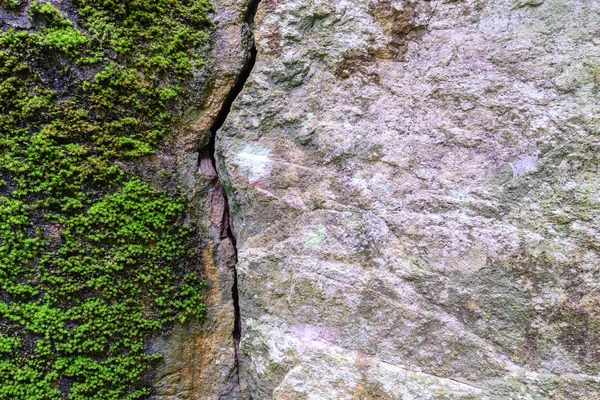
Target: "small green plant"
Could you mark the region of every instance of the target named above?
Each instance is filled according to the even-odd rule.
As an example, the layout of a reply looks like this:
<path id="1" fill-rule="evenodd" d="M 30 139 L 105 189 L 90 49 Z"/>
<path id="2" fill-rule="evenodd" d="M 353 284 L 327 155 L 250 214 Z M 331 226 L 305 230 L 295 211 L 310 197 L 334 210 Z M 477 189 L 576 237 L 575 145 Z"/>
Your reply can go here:
<path id="1" fill-rule="evenodd" d="M 21 6 L 27 1 L 25 0 L 0 0 L 0 8 L 2 8 L 10 12 L 14 12 L 18 11 Z"/>
<path id="2" fill-rule="evenodd" d="M 3 0 L 0 6 L 10 11 L 27 12 L 35 28 L 28 31 L 0 30 L 0 399 L 138 399 L 148 397 L 151 391 L 143 379 L 159 356 L 147 353 L 148 340 L 177 321 L 203 316 L 203 287 L 192 228 L 184 226 L 186 205 L 177 192 L 157 190 L 124 166 L 154 153 L 179 120 L 188 95 L 183 88 L 195 69 L 203 66 L 202 52 L 212 28 L 207 16 L 211 5 L 205 0 L 95 0 L 73 0 L 80 16 L 76 25 L 50 4 L 34 1 L 24 10 L 25 4 L 15 0 Z"/>

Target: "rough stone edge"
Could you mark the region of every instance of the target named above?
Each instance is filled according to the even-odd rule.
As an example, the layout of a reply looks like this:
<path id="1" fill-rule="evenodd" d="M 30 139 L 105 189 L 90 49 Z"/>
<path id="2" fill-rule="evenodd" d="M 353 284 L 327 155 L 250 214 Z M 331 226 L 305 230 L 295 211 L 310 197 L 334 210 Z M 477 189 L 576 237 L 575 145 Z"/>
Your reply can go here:
<path id="1" fill-rule="evenodd" d="M 236 260 L 235 243 L 228 234 L 229 220 L 227 200 L 212 161 L 211 138 L 214 134 L 213 129 L 247 65 L 253 43 L 248 21 L 249 10 L 255 5 L 251 0 L 213 0 L 215 11 L 214 20 L 216 28 L 211 45 L 210 75 L 205 95 L 200 93 L 196 102 L 199 107 L 198 117 L 178 135 L 174 148 L 179 182 L 195 210 L 192 223 L 204 230 L 209 243 L 203 243 L 203 265 L 208 286 L 205 301 L 207 309 L 204 321 L 200 324 L 196 321 L 175 325 L 170 335 L 156 339 L 152 348 L 164 355 L 164 360 L 158 367 L 153 385 L 156 392 L 152 399 L 156 400 L 187 399 L 236 399 L 247 398 L 240 374 L 236 345 L 234 338 L 236 309 L 234 305 L 235 267 Z"/>

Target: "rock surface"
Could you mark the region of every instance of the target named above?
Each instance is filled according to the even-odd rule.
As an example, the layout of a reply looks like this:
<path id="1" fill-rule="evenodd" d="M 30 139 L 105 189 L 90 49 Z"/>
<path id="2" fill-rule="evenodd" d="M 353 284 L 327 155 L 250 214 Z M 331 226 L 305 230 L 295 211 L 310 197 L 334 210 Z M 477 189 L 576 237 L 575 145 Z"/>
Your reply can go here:
<path id="1" fill-rule="evenodd" d="M 600 141 L 600 2 L 580 0 L 264 0 L 259 4 L 255 30 L 257 62 L 217 139 L 217 167 L 228 193 L 239 255 L 237 268 L 242 322 L 243 379 L 256 399 L 600 399 L 600 213 Z"/>

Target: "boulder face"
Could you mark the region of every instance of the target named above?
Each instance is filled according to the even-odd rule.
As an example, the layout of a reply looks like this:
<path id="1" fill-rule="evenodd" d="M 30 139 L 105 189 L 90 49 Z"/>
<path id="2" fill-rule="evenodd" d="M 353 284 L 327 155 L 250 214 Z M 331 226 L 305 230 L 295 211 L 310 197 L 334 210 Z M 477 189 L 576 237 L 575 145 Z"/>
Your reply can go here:
<path id="1" fill-rule="evenodd" d="M 253 399 L 600 399 L 600 229 L 600 141 L 600 3 L 581 0 L 339 0 L 263 0 L 258 6 L 254 29 L 256 64 L 216 138 L 217 171 L 227 191 L 238 255 L 237 274 L 242 325 L 241 349 L 244 385 Z"/>

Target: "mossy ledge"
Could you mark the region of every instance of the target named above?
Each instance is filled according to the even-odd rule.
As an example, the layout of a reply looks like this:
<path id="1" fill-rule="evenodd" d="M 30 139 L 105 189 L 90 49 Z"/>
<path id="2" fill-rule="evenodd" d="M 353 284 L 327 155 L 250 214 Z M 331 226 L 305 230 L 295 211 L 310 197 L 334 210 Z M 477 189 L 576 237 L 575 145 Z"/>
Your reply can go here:
<path id="1" fill-rule="evenodd" d="M 212 28 L 210 3 L 205 0 L 74 0 L 67 8 L 37 1 L 0 0 L 0 7 L 28 23 L 19 27 L 0 25 L 0 145 L 0 399 L 142 399 L 151 395 L 147 377 L 159 355 L 148 353 L 148 340 L 178 320 L 201 317 L 203 312 L 201 277 L 194 229 L 185 225 L 186 206 L 174 184 L 155 187 L 137 172 L 136 163 L 149 156 L 176 130 L 189 97 L 184 88 L 195 72 L 203 68 L 205 50 Z"/>

